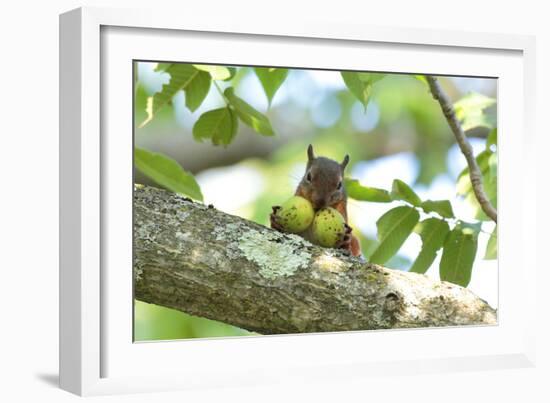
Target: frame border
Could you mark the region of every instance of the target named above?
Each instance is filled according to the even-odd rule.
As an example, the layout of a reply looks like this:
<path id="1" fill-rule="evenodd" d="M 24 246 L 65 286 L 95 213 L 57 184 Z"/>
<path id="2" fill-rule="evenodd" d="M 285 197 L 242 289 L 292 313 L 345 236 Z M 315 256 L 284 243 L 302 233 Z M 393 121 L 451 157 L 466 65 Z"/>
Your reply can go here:
<path id="1" fill-rule="evenodd" d="M 353 41 L 369 41 L 388 43 L 512 50 L 523 52 L 525 98 L 524 113 L 525 133 L 534 133 L 525 138 L 525 155 L 533 158 L 536 154 L 534 127 L 535 77 L 535 40 L 534 36 L 396 27 L 381 27 L 320 21 L 286 21 L 284 27 L 268 20 L 249 20 L 245 25 L 217 17 L 201 18 L 195 15 L 139 9 L 86 8 L 74 9 L 60 16 L 60 116 L 60 175 L 60 238 L 59 317 L 60 351 L 59 360 L 61 388 L 79 395 L 109 394 L 126 391 L 131 379 L 100 378 L 101 351 L 100 320 L 102 313 L 100 278 L 101 258 L 100 207 L 102 157 L 100 139 L 100 26 L 111 26 L 244 34 Z M 502 365 L 517 365 L 518 359 L 524 365 L 533 366 L 535 361 L 535 320 L 536 284 L 530 283 L 528 293 L 530 310 L 526 318 L 525 355 L 500 359 Z M 526 270 L 534 274 L 536 252 L 525 263 Z M 167 379 L 165 383 L 152 389 L 159 390 L 174 389 L 174 379 Z M 536 222 L 535 209 L 527 209 L 524 213 L 529 222 Z M 364 374 L 376 372 L 372 365 L 358 365 Z M 456 366 L 467 371 L 468 365 L 465 359 L 456 359 Z M 434 360 L 434 368 L 450 365 L 449 360 Z M 536 179 L 534 175 L 523 185 L 535 189 Z M 480 367 L 493 367 L 486 359 L 481 358 Z M 139 390 L 152 390 L 140 386 Z"/>

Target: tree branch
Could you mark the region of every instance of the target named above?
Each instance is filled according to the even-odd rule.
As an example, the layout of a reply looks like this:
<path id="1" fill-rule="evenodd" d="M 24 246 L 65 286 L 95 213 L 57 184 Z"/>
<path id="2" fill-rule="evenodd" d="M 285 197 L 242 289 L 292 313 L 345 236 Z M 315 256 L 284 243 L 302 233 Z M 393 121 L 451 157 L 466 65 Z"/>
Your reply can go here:
<path id="1" fill-rule="evenodd" d="M 469 169 L 469 175 L 474 193 L 483 211 L 496 223 L 497 221 L 497 211 L 492 205 L 483 188 L 483 181 L 481 172 L 474 155 L 472 147 L 468 141 L 456 116 L 451 102 L 439 84 L 436 78 L 427 74 L 426 77 L 432 95 L 439 103 L 443 113 L 454 135 L 462 153 L 466 158 Z"/>
<path id="2" fill-rule="evenodd" d="M 398 271 L 367 263 L 336 250 L 315 246 L 297 236 L 279 233 L 271 229 L 222 212 L 160 189 L 136 185 L 134 196 L 134 287 L 136 299 L 231 324 L 250 330 L 267 334 L 463 325 L 496 324 L 496 311 L 467 289 L 450 283 L 434 281 L 423 275 Z"/>

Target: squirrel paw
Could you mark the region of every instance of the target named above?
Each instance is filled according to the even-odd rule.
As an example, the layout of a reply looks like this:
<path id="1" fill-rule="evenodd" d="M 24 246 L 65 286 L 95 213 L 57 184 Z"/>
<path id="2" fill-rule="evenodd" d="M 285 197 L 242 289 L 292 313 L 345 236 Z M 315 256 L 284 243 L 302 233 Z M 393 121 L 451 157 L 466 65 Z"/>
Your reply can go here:
<path id="1" fill-rule="evenodd" d="M 271 228 L 276 230 L 280 232 L 284 232 L 284 230 L 282 226 L 277 222 L 276 214 L 277 212 L 281 207 L 282 206 L 273 206 L 272 208 L 272 212 L 270 215 L 270 222 Z"/>
<path id="2" fill-rule="evenodd" d="M 340 241 L 336 244 L 336 248 L 346 250 L 350 252 L 352 251 L 352 238 L 351 231 L 352 233 L 352 229 L 346 222 L 345 227 L 345 232 Z"/>

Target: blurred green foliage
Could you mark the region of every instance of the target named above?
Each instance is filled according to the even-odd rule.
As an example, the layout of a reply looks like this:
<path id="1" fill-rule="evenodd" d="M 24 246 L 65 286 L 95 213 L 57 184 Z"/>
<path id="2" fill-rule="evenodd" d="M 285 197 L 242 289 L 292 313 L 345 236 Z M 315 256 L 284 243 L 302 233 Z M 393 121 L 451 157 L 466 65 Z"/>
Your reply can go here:
<path id="1" fill-rule="evenodd" d="M 245 330 L 219 322 L 185 314 L 178 311 L 138 301 L 135 301 L 135 306 L 134 341 L 162 340 L 166 340 L 186 338 L 200 338 L 226 336 L 244 336 L 254 334 Z"/>

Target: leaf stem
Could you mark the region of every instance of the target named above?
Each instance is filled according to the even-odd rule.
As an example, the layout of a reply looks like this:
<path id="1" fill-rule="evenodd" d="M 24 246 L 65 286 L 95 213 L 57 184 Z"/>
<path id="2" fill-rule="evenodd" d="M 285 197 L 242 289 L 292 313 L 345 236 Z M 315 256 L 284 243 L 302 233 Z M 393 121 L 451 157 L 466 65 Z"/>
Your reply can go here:
<path id="1" fill-rule="evenodd" d="M 229 99 L 227 98 L 222 90 L 216 80 L 212 80 L 212 81 L 214 84 L 214 85 L 224 101 L 225 101 L 226 105 L 230 105 Z"/>

